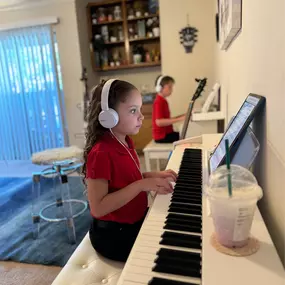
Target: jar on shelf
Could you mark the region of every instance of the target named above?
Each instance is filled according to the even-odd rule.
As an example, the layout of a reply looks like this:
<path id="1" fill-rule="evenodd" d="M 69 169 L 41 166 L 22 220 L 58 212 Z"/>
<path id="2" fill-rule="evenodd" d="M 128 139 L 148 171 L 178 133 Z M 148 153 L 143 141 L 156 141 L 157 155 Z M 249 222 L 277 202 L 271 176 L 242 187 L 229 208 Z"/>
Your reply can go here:
<path id="1" fill-rule="evenodd" d="M 107 20 L 105 12 L 105 8 L 101 7 L 98 9 L 98 22 L 101 23 L 106 21 Z"/>
<path id="2" fill-rule="evenodd" d="M 131 6 L 128 11 L 128 19 L 133 19 L 135 16 L 134 10 Z"/>
<path id="3" fill-rule="evenodd" d="M 97 24 L 97 17 L 96 13 L 93 13 L 92 16 L 92 24 L 95 25 Z"/>
<path id="4" fill-rule="evenodd" d="M 114 19 L 117 20 L 121 20 L 122 16 L 121 18 L 121 7 L 119 6 L 115 6 L 114 13 Z"/>
<path id="5" fill-rule="evenodd" d="M 113 20 L 113 15 L 112 14 L 108 14 L 108 22 L 114 21 Z"/>

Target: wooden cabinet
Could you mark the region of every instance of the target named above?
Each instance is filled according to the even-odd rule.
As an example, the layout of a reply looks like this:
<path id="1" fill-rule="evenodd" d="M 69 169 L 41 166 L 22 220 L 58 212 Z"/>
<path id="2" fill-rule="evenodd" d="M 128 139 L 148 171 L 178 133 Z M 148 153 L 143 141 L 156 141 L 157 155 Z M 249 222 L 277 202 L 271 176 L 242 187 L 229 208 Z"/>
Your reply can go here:
<path id="1" fill-rule="evenodd" d="M 134 140 L 135 147 L 138 153 L 142 153 L 143 148 L 152 140 L 152 103 L 148 103 L 150 104 L 143 104 L 142 108 L 142 112 L 144 116 L 144 118 L 142 126 L 138 134 L 130 137 Z"/>
<path id="2" fill-rule="evenodd" d="M 158 7 L 151 5 L 149 0 L 107 0 L 99 2 L 89 3 L 87 7 L 88 30 L 90 45 L 91 62 L 94 70 L 99 71 L 117 70 L 126 68 L 159 66 L 161 64 L 160 53 L 160 38 L 159 15 Z"/>

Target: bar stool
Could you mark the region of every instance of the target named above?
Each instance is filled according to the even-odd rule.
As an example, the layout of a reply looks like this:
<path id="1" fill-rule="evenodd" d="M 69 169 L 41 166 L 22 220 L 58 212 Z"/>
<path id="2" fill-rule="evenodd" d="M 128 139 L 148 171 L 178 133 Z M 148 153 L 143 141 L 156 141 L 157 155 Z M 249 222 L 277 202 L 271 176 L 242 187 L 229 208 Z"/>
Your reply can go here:
<path id="1" fill-rule="evenodd" d="M 76 243 L 76 235 L 74 219 L 83 213 L 87 208 L 87 202 L 79 199 L 72 199 L 70 196 L 70 191 L 68 181 L 68 175 L 76 172 L 79 173 L 82 166 L 82 162 L 76 158 L 59 161 L 54 161 L 51 166 L 40 172 L 33 172 L 33 181 L 32 192 L 33 196 L 32 207 L 33 235 L 36 240 L 40 233 L 40 223 L 42 219 L 48 222 L 58 222 L 65 221 L 66 223 L 69 241 L 72 243 Z M 55 193 L 55 202 L 47 204 L 43 208 L 40 204 L 41 192 L 41 178 L 49 178 L 53 180 L 53 190 Z M 74 214 L 72 205 L 75 203 L 83 204 L 81 208 Z M 46 213 L 48 209 L 53 207 L 55 207 L 55 217 L 51 217 Z"/>

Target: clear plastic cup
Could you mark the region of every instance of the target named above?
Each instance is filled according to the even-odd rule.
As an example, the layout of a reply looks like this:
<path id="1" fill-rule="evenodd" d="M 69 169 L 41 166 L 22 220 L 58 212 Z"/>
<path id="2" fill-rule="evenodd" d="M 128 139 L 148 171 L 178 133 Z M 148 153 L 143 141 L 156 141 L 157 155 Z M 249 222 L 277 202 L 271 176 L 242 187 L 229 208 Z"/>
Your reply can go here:
<path id="1" fill-rule="evenodd" d="M 229 196 L 228 185 L 228 180 L 229 172 L 226 166 L 224 165 L 214 171 L 209 178 L 205 191 L 210 203 L 211 217 L 212 215 L 216 236 L 219 243 L 227 247 L 242 247 L 247 244 L 251 229 L 254 214 L 257 202 L 263 195 L 261 187 L 257 183 L 256 179 L 252 173 L 243 167 L 236 165 L 232 165 L 230 170 L 232 185 L 232 197 Z"/>

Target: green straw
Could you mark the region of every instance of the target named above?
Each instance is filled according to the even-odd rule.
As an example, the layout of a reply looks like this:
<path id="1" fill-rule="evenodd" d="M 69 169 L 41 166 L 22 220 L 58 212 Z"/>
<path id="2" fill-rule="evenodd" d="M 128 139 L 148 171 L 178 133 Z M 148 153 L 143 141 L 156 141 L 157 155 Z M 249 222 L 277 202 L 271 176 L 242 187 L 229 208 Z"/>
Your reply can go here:
<path id="1" fill-rule="evenodd" d="M 225 140 L 226 156 L 226 163 L 229 174 L 228 172 L 228 188 L 229 196 L 232 197 L 232 185 L 230 169 L 230 158 L 229 147 L 229 143 L 228 139 Z"/>

